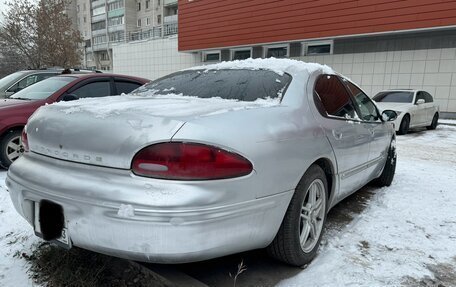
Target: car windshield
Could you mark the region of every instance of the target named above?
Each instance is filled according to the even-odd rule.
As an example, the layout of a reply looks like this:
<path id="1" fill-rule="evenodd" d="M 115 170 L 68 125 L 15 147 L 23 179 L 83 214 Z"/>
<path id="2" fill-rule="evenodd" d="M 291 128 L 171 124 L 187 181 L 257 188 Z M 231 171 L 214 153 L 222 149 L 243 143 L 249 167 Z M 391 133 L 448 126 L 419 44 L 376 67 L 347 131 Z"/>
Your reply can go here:
<path id="1" fill-rule="evenodd" d="M 2 87 L 9 84 L 13 81 L 20 78 L 21 76 L 25 74 L 25 72 L 14 72 L 16 73 L 11 74 L 0 79 L 0 87 Z M 4 87 L 7 88 L 9 87 Z"/>
<path id="2" fill-rule="evenodd" d="M 377 102 L 388 102 L 407 103 L 412 103 L 413 99 L 413 92 L 408 92 L 398 91 L 396 92 L 381 92 L 374 96 L 373 100 Z"/>
<path id="3" fill-rule="evenodd" d="M 162 95 L 171 94 L 181 94 L 185 96 L 204 98 L 211 98 L 216 97 L 224 99 L 233 99 L 243 101 L 254 101 L 258 99 L 275 98 L 280 98 L 291 80 L 291 76 L 287 74 L 280 75 L 272 71 L 266 70 L 227 69 L 223 70 L 189 70 L 175 73 L 156 80 L 134 91 L 133 93 L 151 95 L 158 94 Z"/>
<path id="4" fill-rule="evenodd" d="M 38 100 L 47 98 L 61 88 L 75 79 L 74 77 L 64 77 L 52 77 L 39 82 L 24 89 L 14 94 L 9 98 L 19 99 L 34 100 Z"/>

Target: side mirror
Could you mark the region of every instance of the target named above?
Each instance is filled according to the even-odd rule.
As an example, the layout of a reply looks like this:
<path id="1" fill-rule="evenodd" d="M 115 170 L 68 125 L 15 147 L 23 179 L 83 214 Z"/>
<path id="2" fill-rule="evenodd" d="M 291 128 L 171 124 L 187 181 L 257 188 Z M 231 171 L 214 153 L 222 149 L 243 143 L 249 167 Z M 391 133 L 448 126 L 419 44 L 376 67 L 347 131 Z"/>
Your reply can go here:
<path id="1" fill-rule="evenodd" d="M 416 102 L 417 105 L 420 105 L 425 103 L 425 100 L 423 99 L 418 99 Z"/>
<path id="2" fill-rule="evenodd" d="M 397 119 L 397 113 L 395 111 L 391 110 L 384 110 L 382 113 L 382 117 L 383 121 L 387 122 L 388 121 L 395 121 L 393 120 Z"/>
<path id="3" fill-rule="evenodd" d="M 76 96 L 77 95 L 72 94 L 67 94 L 63 96 L 61 100 L 64 101 L 71 101 L 80 99 Z"/>

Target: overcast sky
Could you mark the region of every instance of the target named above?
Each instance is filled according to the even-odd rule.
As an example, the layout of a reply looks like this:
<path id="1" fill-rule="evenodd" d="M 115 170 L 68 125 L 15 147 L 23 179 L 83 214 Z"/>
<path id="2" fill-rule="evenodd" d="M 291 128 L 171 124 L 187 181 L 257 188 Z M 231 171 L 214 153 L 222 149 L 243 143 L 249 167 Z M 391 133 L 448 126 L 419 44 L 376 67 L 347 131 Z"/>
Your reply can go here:
<path id="1" fill-rule="evenodd" d="M 3 18 L 2 12 L 6 12 L 7 7 L 5 3 L 8 0 L 0 0 L 0 22 Z"/>

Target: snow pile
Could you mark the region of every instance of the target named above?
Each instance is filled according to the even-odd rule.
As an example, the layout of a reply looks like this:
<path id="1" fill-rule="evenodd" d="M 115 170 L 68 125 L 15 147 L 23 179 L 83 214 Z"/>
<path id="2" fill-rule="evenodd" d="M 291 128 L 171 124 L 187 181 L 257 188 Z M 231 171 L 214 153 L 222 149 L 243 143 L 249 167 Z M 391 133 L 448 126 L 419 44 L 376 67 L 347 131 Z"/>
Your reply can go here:
<path id="1" fill-rule="evenodd" d="M 273 58 L 261 59 L 254 59 L 250 58 L 245 60 L 239 60 L 224 62 L 213 64 L 193 67 L 185 70 L 201 70 L 208 71 L 226 69 L 243 69 L 258 70 L 263 69 L 272 71 L 282 76 L 285 72 L 291 74 L 291 75 L 303 72 L 309 74 L 319 70 L 327 74 L 335 74 L 334 70 L 327 65 L 323 65 L 316 63 L 307 63 L 302 61 L 290 59 L 277 59 Z"/>
<path id="2" fill-rule="evenodd" d="M 15 210 L 5 186 L 6 171 L 0 169 L 0 286 L 8 287 L 19 286 L 32 286 L 33 282 L 28 276 L 27 272 L 30 266 L 28 262 L 22 257 L 22 253 L 31 254 L 32 246 L 40 241 L 33 233 L 33 229 Z"/>
<path id="3" fill-rule="evenodd" d="M 133 206 L 128 204 L 121 204 L 117 214 L 120 218 L 121 217 L 125 218 L 134 217 L 135 214 Z"/>
<path id="4" fill-rule="evenodd" d="M 208 116 L 232 111 L 277 106 L 280 104 L 278 99 L 257 99 L 256 101 L 246 102 L 236 100 L 217 98 L 202 98 L 185 96 L 181 94 L 158 95 L 151 91 L 149 92 L 143 92 L 139 95 L 128 95 L 107 97 L 103 98 L 103 105 L 100 105 L 100 99 L 94 98 L 87 98 L 69 102 L 61 102 L 47 106 L 46 109 L 57 109 L 66 114 L 72 114 L 84 112 L 101 119 L 126 113 L 130 113 L 138 115 L 151 115 L 161 117 Z"/>

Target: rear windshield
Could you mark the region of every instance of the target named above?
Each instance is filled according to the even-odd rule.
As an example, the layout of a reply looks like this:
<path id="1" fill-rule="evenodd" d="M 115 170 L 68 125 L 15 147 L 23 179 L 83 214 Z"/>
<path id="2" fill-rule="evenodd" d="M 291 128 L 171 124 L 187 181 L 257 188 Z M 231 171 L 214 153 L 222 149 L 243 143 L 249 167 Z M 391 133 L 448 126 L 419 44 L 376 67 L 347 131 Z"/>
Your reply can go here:
<path id="1" fill-rule="evenodd" d="M 412 103 L 413 99 L 413 92 L 381 92 L 379 93 L 373 97 L 373 100 L 377 102 L 389 102 L 408 103 Z"/>
<path id="2" fill-rule="evenodd" d="M 175 73 L 165 77 L 158 79 L 135 91 L 136 93 L 149 92 L 162 95 L 171 94 L 181 94 L 185 96 L 204 98 L 218 97 L 224 99 L 233 99 L 243 101 L 254 101 L 258 99 L 275 98 L 280 98 L 291 80 L 291 76 L 287 74 L 280 75 L 274 72 L 266 70 L 244 70 L 227 69 L 225 70 L 189 70 Z"/>

